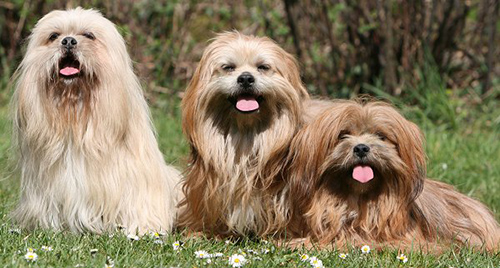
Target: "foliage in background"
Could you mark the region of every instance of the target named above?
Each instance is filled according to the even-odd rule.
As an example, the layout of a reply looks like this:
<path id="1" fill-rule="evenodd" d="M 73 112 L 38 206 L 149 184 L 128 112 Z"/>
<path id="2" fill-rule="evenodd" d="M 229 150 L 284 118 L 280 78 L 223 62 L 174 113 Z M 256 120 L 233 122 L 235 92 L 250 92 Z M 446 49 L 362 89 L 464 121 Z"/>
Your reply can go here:
<path id="1" fill-rule="evenodd" d="M 281 1 L 259 0 L 228 0 L 206 1 L 186 0 L 160 1 L 142 0 L 138 1 L 122 0 L 75 0 L 71 1 L 15 0 L 10 2 L 0 1 L 0 69 L 3 86 L 22 56 L 22 45 L 36 21 L 51 10 L 78 6 L 91 7 L 101 10 L 105 16 L 117 24 L 127 40 L 138 71 L 147 87 L 147 93 L 153 103 L 172 111 L 171 95 L 181 94 L 192 74 L 207 42 L 216 32 L 237 29 L 245 33 L 270 36 L 287 50 L 295 54 L 302 65 L 304 81 L 312 93 L 324 96 L 346 97 L 369 92 L 363 85 L 372 85 L 379 82 L 385 92 L 393 96 L 412 95 L 407 89 L 413 87 L 426 77 L 419 75 L 419 67 L 432 58 L 445 87 L 461 97 L 470 97 L 471 92 L 463 92 L 468 87 L 474 91 L 473 97 L 480 101 L 490 96 L 496 97 L 500 96 L 500 49 L 495 49 L 500 42 L 498 13 L 499 0 L 418 0 L 414 1 L 396 0 L 333 0 L 285 0 Z"/>

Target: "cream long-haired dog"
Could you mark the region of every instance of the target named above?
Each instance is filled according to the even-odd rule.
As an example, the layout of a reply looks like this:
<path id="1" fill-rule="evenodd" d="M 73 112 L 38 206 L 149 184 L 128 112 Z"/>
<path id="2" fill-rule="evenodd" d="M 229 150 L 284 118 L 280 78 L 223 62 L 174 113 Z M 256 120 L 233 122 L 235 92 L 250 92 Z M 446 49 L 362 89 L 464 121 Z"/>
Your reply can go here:
<path id="1" fill-rule="evenodd" d="M 221 235 L 261 235 L 274 234 L 284 228 L 287 212 L 283 190 L 283 182 L 278 176 L 291 140 L 300 125 L 303 100 L 308 99 L 308 94 L 300 80 L 298 66 L 293 57 L 268 38 L 243 35 L 237 32 L 227 32 L 218 35 L 205 50 L 198 67 L 187 89 L 182 103 L 183 115 L 183 129 L 191 146 L 191 160 L 183 186 L 186 200 L 182 203 L 184 210 L 180 217 L 180 225 L 192 230 Z"/>
<path id="2" fill-rule="evenodd" d="M 16 74 L 17 83 L 13 98 L 15 143 L 19 150 L 19 167 L 21 175 L 21 195 L 19 205 L 12 215 L 23 227 L 32 228 L 38 226 L 43 228 L 66 229 L 77 232 L 100 232 L 113 230 L 119 224 L 132 233 L 143 233 L 149 230 L 171 230 L 176 213 L 176 202 L 179 197 L 176 189 L 180 176 L 179 172 L 165 163 L 157 144 L 148 109 L 139 81 L 133 71 L 131 60 L 126 50 L 125 42 L 113 24 L 96 11 L 77 8 L 65 11 L 54 11 L 46 15 L 37 23 L 30 36 L 26 54 Z"/>
<path id="3" fill-rule="evenodd" d="M 500 229 L 491 212 L 481 203 L 456 191 L 449 185 L 426 178 L 426 165 L 422 134 L 416 125 L 407 120 L 389 105 L 381 102 L 360 103 L 353 101 L 336 101 L 324 106 L 322 111 L 317 111 L 316 117 L 297 133 L 290 150 L 291 166 L 287 169 L 291 190 L 290 195 L 294 210 L 290 228 L 298 231 L 303 230 L 303 235 L 311 237 L 322 244 L 332 244 L 343 247 L 346 243 L 353 245 L 374 244 L 407 247 L 413 244 L 416 248 L 431 243 L 440 247 L 455 242 L 494 249 L 500 245 Z"/>

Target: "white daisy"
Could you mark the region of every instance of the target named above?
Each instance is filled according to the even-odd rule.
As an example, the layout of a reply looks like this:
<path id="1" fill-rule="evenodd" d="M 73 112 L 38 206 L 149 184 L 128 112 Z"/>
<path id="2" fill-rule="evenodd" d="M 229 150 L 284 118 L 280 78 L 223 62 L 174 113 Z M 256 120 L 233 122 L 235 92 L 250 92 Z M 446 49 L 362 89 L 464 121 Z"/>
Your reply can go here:
<path id="1" fill-rule="evenodd" d="M 160 239 L 156 239 L 152 242 L 155 244 L 159 244 L 162 245 L 165 243 Z"/>
<path id="2" fill-rule="evenodd" d="M 128 236 L 127 234 L 127 238 L 133 241 L 137 241 L 139 240 L 139 236 L 133 234 L 129 234 Z"/>
<path id="3" fill-rule="evenodd" d="M 19 228 L 15 228 L 13 229 L 9 229 L 9 233 L 14 234 L 21 234 L 21 230 Z"/>
<path id="4" fill-rule="evenodd" d="M 403 254 L 400 255 L 399 256 L 398 254 L 397 259 L 404 263 L 406 263 L 408 260 L 408 258 Z"/>
<path id="5" fill-rule="evenodd" d="M 161 234 L 157 232 L 150 232 L 150 234 L 151 238 L 155 239 L 159 239 L 161 236 Z"/>
<path id="6" fill-rule="evenodd" d="M 316 257 L 310 257 L 309 260 L 310 263 L 313 267 L 318 268 L 322 268 L 324 267 L 322 261 L 320 260 Z"/>
<path id="7" fill-rule="evenodd" d="M 195 253 L 196 257 L 201 259 L 210 258 L 210 254 L 207 252 L 203 250 L 198 250 L 200 251 L 195 251 Z"/>
<path id="8" fill-rule="evenodd" d="M 37 254 L 32 251 L 30 251 L 28 250 L 24 257 L 27 261 L 29 261 L 33 262 L 37 260 L 38 256 Z"/>
<path id="9" fill-rule="evenodd" d="M 300 257 L 302 262 L 308 261 L 309 260 L 309 256 L 306 254 L 302 254 Z"/>
<path id="10" fill-rule="evenodd" d="M 41 249 L 42 251 L 47 252 L 51 251 L 54 249 L 52 247 L 48 246 L 42 246 Z"/>
<path id="11" fill-rule="evenodd" d="M 257 254 L 259 253 L 254 250 L 250 249 L 249 249 L 245 251 L 250 254 Z"/>
<path id="12" fill-rule="evenodd" d="M 114 262 L 108 255 L 106 261 L 106 262 L 104 266 L 106 268 L 110 268 L 114 267 Z"/>
<path id="13" fill-rule="evenodd" d="M 346 259 L 348 255 L 349 254 L 344 253 L 340 253 L 339 256 L 339 258 L 344 259 Z"/>
<path id="14" fill-rule="evenodd" d="M 172 245 L 173 249 L 176 251 L 180 250 L 181 246 L 181 242 L 179 241 L 175 241 Z"/>
<path id="15" fill-rule="evenodd" d="M 242 255 L 238 254 L 234 254 L 229 258 L 229 262 L 232 266 L 233 267 L 241 267 L 247 262 L 246 258 Z"/>
<path id="16" fill-rule="evenodd" d="M 370 253 L 370 249 L 371 250 L 369 246 L 367 245 L 365 245 L 361 247 L 361 251 L 363 254 L 367 254 Z"/>

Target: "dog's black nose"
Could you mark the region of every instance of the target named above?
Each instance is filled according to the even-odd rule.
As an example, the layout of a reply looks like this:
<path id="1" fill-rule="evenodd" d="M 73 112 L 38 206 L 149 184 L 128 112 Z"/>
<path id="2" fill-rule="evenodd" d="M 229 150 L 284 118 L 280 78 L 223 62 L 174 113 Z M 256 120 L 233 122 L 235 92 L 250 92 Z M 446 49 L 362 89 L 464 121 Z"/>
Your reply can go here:
<path id="1" fill-rule="evenodd" d="M 69 37 L 65 37 L 61 42 L 61 43 L 65 48 L 69 50 L 70 49 L 74 48 L 77 44 L 77 40 L 75 38 L 71 37 L 67 36 Z"/>
<path id="2" fill-rule="evenodd" d="M 251 73 L 247 72 L 243 72 L 237 79 L 237 83 L 241 86 L 245 88 L 247 88 L 253 85 L 255 81 L 255 79 L 253 75 Z"/>
<path id="3" fill-rule="evenodd" d="M 364 144 L 359 144 L 355 146 L 353 150 L 355 155 L 361 158 L 365 157 L 370 150 L 370 149 L 371 148 Z"/>

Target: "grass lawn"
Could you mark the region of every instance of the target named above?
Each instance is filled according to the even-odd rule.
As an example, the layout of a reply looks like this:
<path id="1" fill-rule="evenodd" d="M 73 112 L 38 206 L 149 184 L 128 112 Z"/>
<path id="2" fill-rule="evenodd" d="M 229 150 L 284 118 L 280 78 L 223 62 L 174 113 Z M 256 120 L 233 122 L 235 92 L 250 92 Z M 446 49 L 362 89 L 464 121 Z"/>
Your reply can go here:
<path id="1" fill-rule="evenodd" d="M 301 254 L 318 257 L 326 267 L 496 267 L 500 267 L 500 253 L 492 254 L 474 252 L 467 248 L 457 249 L 437 255 L 429 255 L 416 252 L 400 252 L 396 250 L 373 251 L 368 254 L 362 254 L 360 249 L 353 249 L 349 252 L 343 252 L 327 250 L 291 250 L 284 247 L 278 247 L 267 241 L 217 241 L 200 238 L 187 238 L 179 234 L 168 235 L 160 238 L 144 237 L 139 240 L 132 240 L 119 233 L 100 235 L 78 235 L 38 230 L 31 232 L 20 231 L 8 221 L 8 214 L 15 203 L 19 189 L 17 178 L 9 175 L 7 166 L 9 154 L 10 125 L 7 114 L 8 109 L 4 103 L 0 109 L 0 165 L 2 169 L 2 179 L 0 183 L 0 258 L 0 267 L 25 267 L 30 266 L 53 267 L 104 267 L 108 257 L 113 261 L 115 267 L 197 267 L 204 266 L 229 267 L 228 257 L 234 254 L 244 254 L 247 262 L 243 267 L 311 267 L 310 263 L 301 261 Z M 428 170 L 429 177 L 453 184 L 457 189 L 486 203 L 500 219 L 500 114 L 478 113 L 473 121 L 461 121 L 458 128 L 451 130 L 446 123 L 432 123 L 422 119 L 416 121 L 423 129 L 427 138 Z M 179 112 L 164 114 L 156 108 L 153 113 L 160 140 L 160 145 L 167 161 L 181 168 L 185 165 L 188 148 L 181 133 Z M 221 252 L 224 256 L 205 259 L 197 258 L 195 252 L 203 249 L 211 254 Z M 33 248 L 39 259 L 31 262 L 24 259 L 29 248 Z M 409 260 L 405 263 L 396 258 L 400 253 L 404 253 Z M 172 245 L 176 241 L 184 242 L 178 251 Z M 412 119 L 412 110 L 405 110 L 405 114 Z M 349 253 L 345 259 L 339 257 L 339 253 Z M 42 251 L 42 246 L 52 247 L 50 251 Z"/>

